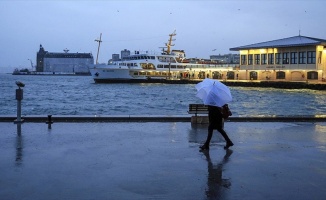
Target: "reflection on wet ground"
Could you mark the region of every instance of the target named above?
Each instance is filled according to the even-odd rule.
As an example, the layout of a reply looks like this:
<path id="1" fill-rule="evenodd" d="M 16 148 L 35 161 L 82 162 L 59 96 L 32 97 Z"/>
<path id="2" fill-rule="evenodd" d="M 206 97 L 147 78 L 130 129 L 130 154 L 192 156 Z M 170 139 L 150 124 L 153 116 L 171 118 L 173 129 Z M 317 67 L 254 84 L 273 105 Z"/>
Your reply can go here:
<path id="1" fill-rule="evenodd" d="M 0 123 L 0 178 L 0 199 L 323 199 L 326 194 L 325 183 L 326 185 L 326 144 L 324 128 L 326 123 L 263 123 L 229 122 L 225 124 L 225 129 L 235 144 L 230 150 L 223 150 L 224 140 L 216 131 L 213 136 L 210 150 L 201 152 L 198 147 L 205 141 L 207 133 L 207 125 L 192 126 L 188 123 L 155 123 L 127 123 L 52 123 L 52 129 L 48 129 L 47 124 L 33 123 L 25 123 L 19 126 L 12 123 Z"/>
<path id="2" fill-rule="evenodd" d="M 228 149 L 225 154 L 225 155 L 221 161 L 215 164 L 213 164 L 212 160 L 211 160 L 209 151 L 205 150 L 206 151 L 202 151 L 206 158 L 208 165 L 207 170 L 208 168 L 207 183 L 207 188 L 205 194 L 206 192 L 207 199 L 222 199 L 223 197 L 223 192 L 231 187 L 231 180 L 229 179 L 223 178 L 222 174 L 224 166 L 233 152 L 232 150 Z"/>

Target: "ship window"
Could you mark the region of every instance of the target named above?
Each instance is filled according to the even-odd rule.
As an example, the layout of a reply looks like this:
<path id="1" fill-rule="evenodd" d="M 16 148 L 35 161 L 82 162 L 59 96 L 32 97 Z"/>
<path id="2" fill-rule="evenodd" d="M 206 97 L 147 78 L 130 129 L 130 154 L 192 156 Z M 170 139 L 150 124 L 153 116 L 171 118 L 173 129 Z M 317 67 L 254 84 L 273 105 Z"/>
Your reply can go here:
<path id="1" fill-rule="evenodd" d="M 162 57 L 158 57 L 158 60 L 162 62 L 164 62 L 163 58 Z"/>

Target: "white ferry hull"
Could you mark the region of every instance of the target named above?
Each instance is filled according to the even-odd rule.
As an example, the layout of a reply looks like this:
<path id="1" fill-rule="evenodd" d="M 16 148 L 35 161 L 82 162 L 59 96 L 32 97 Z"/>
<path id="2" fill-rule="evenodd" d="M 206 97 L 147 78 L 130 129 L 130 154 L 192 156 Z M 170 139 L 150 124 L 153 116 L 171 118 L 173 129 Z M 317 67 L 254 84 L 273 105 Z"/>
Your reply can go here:
<path id="1" fill-rule="evenodd" d="M 94 80 L 99 79 L 132 79 L 132 78 L 129 74 L 129 69 L 109 69 L 95 68 L 91 68 L 90 70 L 91 74 L 94 79 Z"/>
<path id="2" fill-rule="evenodd" d="M 187 83 L 187 81 L 185 80 L 177 79 L 172 77 L 164 76 L 157 77 L 153 76 L 144 76 L 134 75 L 134 73 L 140 71 L 135 69 L 131 71 L 129 68 L 125 67 L 119 67 L 107 65 L 96 65 L 92 68 L 90 68 L 90 72 L 93 78 L 96 83 L 168 83 L 183 82 Z"/>
<path id="3" fill-rule="evenodd" d="M 130 71 L 129 68 L 125 67 L 120 67 L 113 65 L 96 65 L 92 68 L 90 68 L 90 72 L 93 78 L 96 83 L 100 83 L 119 82 L 127 82 L 131 80 L 144 80 L 147 78 L 145 77 L 134 77 L 130 75 Z"/>

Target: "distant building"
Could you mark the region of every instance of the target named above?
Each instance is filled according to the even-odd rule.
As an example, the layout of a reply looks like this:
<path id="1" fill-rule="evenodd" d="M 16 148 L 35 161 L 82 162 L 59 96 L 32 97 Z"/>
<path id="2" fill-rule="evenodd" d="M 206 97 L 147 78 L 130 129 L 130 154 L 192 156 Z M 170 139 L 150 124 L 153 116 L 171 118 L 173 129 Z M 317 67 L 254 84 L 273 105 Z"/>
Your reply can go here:
<path id="1" fill-rule="evenodd" d="M 298 81 L 325 81 L 326 59 L 326 40 L 324 39 L 313 38 L 299 35 L 292 37 L 242 46 L 229 49 L 232 51 L 240 51 L 240 68 L 239 72 L 241 76 L 241 79 L 258 80 L 275 80 Z"/>
<path id="2" fill-rule="evenodd" d="M 211 54 L 210 59 L 219 62 L 217 63 L 226 64 L 239 64 L 240 62 L 240 54 L 226 54 L 222 55 L 221 54 L 217 55 L 212 55 Z"/>
<path id="3" fill-rule="evenodd" d="M 120 59 L 120 55 L 118 54 L 112 54 L 112 61 L 119 61 Z"/>
<path id="4" fill-rule="evenodd" d="M 121 60 L 124 60 L 126 57 L 130 56 L 130 51 L 126 49 L 125 49 L 121 51 Z"/>
<path id="5" fill-rule="evenodd" d="M 88 68 L 89 66 L 94 64 L 93 54 L 89 53 L 68 53 L 69 50 L 65 49 L 63 53 L 57 53 L 45 51 L 41 44 L 40 47 L 38 54 L 37 52 L 37 60 L 36 71 L 39 72 L 65 73 L 81 73 L 81 74 L 85 73 L 89 73 L 89 69 Z"/>

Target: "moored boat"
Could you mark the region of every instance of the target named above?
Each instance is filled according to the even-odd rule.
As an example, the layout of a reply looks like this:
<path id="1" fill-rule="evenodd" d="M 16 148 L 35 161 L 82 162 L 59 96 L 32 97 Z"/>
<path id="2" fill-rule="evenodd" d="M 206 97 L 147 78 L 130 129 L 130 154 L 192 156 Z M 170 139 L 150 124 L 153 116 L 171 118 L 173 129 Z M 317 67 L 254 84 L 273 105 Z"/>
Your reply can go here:
<path id="1" fill-rule="evenodd" d="M 157 82 L 176 81 L 174 82 L 189 80 L 208 78 L 223 79 L 223 73 L 227 73 L 227 71 L 231 71 L 235 68 L 229 65 L 222 65 L 215 61 L 201 61 L 200 59 L 194 60 L 187 59 L 184 50 L 171 50 L 173 38 L 176 35 L 174 31 L 170 36 L 169 40 L 162 52 L 158 54 L 146 52 L 142 53 L 136 50 L 135 54 L 127 56 L 118 61 L 113 61 L 106 64 L 96 64 L 92 67 L 90 67 L 90 71 L 93 78 L 96 83 L 127 82 Z M 96 40 L 100 44 L 101 40 Z"/>

